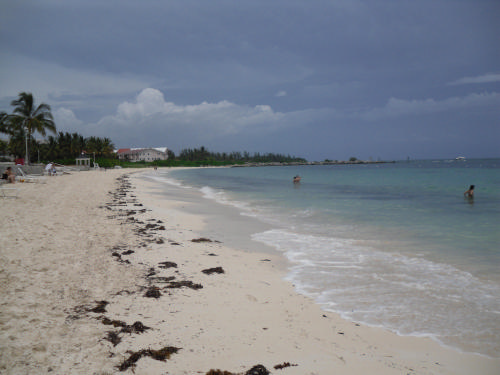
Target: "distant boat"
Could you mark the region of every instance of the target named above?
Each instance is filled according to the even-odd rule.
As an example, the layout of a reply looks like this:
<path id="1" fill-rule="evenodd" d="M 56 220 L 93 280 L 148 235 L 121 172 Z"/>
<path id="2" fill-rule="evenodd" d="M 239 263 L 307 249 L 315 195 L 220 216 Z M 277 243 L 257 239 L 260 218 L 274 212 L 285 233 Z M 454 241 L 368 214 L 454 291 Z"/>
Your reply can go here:
<path id="1" fill-rule="evenodd" d="M 463 156 L 459 156 L 454 160 L 461 161 L 466 161 L 466 158 Z"/>

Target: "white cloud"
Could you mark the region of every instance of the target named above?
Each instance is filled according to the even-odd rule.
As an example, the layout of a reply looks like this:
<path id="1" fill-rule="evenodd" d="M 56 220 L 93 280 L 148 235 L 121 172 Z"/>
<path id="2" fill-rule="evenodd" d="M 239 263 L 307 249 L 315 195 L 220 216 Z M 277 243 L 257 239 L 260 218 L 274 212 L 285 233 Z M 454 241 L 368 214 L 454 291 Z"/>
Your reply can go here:
<path id="1" fill-rule="evenodd" d="M 287 92 L 285 91 L 280 91 L 274 96 L 278 97 L 282 97 L 287 96 Z"/>
<path id="2" fill-rule="evenodd" d="M 489 83 L 496 82 L 500 82 L 500 74 L 496 73 L 489 73 L 481 76 L 471 77 L 465 77 L 449 83 L 449 85 L 455 85 L 472 84 Z"/>
<path id="3" fill-rule="evenodd" d="M 331 109 L 313 109 L 282 113 L 274 111 L 270 105 L 249 106 L 236 104 L 226 100 L 214 103 L 204 102 L 193 105 L 180 105 L 166 101 L 162 92 L 153 88 L 145 88 L 133 100 L 123 102 L 117 106 L 114 114 L 103 117 L 95 123 L 86 123 L 78 119 L 74 112 L 66 107 L 62 107 L 53 112 L 59 131 L 77 132 L 85 136 L 109 137 L 117 147 L 142 147 L 161 144 L 178 149 L 199 145 L 212 146 L 218 145 L 226 149 L 255 148 L 255 146 L 244 146 L 247 141 L 259 139 L 265 142 L 275 139 L 284 139 L 283 134 L 293 134 L 293 131 L 302 125 L 320 120 L 333 114 Z"/>
<path id="4" fill-rule="evenodd" d="M 146 88 L 139 93 L 135 101 L 122 103 L 118 106 L 116 114 L 102 118 L 98 123 L 99 127 L 112 126 L 118 128 L 127 129 L 140 127 L 144 129 L 175 129 L 182 131 L 189 129 L 203 134 L 208 137 L 213 137 L 247 131 L 253 132 L 257 130 L 264 131 L 280 126 L 284 115 L 273 111 L 271 107 L 266 105 L 260 105 L 253 107 L 238 105 L 225 100 L 215 103 L 202 102 L 196 105 L 179 105 L 165 101 L 163 94 L 158 90 L 151 88 Z"/>
<path id="5" fill-rule="evenodd" d="M 364 113 L 360 114 L 360 117 L 371 120 L 387 117 L 394 117 L 406 115 L 416 115 L 434 113 L 471 107 L 484 106 L 500 106 L 500 93 L 490 93 L 470 94 L 464 97 L 454 97 L 439 101 L 434 99 L 412 100 L 408 100 L 393 98 L 389 99 L 385 107 L 373 109 Z"/>
<path id="6" fill-rule="evenodd" d="M 79 120 L 76 116 L 72 110 L 65 108 L 59 108 L 55 111 L 53 111 L 54 120 L 58 130 L 65 129 L 60 131 L 78 132 L 79 127 L 83 124 L 83 121 Z"/>

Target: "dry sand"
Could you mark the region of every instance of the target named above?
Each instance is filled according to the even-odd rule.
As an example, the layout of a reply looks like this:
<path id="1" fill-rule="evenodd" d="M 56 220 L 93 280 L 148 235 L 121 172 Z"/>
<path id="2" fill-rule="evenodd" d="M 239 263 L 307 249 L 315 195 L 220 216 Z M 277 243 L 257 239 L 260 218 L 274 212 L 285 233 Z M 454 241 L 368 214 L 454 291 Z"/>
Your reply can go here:
<path id="1" fill-rule="evenodd" d="M 243 374 L 259 363 L 273 374 L 499 374 L 500 360 L 444 348 L 430 339 L 398 336 L 384 330 L 361 326 L 344 320 L 335 314 L 323 311 L 309 299 L 296 293 L 291 285 L 283 279 L 285 272 L 282 256 L 271 252 L 245 251 L 234 245 L 232 249 L 218 238 L 209 238 L 196 242 L 206 231 L 208 216 L 195 213 L 201 198 L 194 192 L 176 194 L 160 198 L 156 185 L 129 170 L 83 172 L 49 178 L 45 184 L 15 184 L 19 189 L 19 198 L 0 199 L 0 263 L 0 374 L 109 374 L 114 373 L 157 374 L 205 374 L 212 368 Z M 293 365 L 280 370 L 273 367 L 284 363 Z M 160 356 L 171 351 L 169 358 Z"/>

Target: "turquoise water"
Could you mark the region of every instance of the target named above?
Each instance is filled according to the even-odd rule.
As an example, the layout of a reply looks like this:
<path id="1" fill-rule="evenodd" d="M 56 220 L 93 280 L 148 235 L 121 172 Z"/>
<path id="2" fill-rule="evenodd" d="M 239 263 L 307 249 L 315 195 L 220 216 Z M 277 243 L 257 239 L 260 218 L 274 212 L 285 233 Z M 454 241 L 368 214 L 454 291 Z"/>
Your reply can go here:
<path id="1" fill-rule="evenodd" d="M 430 336 L 444 344 L 463 350 L 497 357 L 500 350 L 500 159 L 460 161 L 418 161 L 384 164 L 358 165 L 237 168 L 214 168 L 172 171 L 167 177 L 199 190 L 208 198 L 238 207 L 243 215 L 252 216 L 271 225 L 272 230 L 252 235 L 253 239 L 271 246 L 284 253 L 291 263 L 287 278 L 294 283 L 298 291 L 314 298 L 324 309 L 337 312 L 349 320 L 389 329 L 404 335 Z M 463 193 L 471 183 L 476 185 L 474 201 L 463 198 Z M 301 184 L 292 184 L 292 177 L 298 173 L 302 178 Z"/>

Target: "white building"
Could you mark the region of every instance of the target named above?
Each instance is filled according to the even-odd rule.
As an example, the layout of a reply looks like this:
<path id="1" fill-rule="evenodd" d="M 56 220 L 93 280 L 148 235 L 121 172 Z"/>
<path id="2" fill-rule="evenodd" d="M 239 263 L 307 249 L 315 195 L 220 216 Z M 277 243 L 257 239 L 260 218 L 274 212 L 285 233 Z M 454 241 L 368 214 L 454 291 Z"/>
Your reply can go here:
<path id="1" fill-rule="evenodd" d="M 138 148 L 118 149 L 117 153 L 119 160 L 124 160 L 134 162 L 142 161 L 149 162 L 160 160 L 168 160 L 167 148 L 165 147 L 163 148 Z"/>

